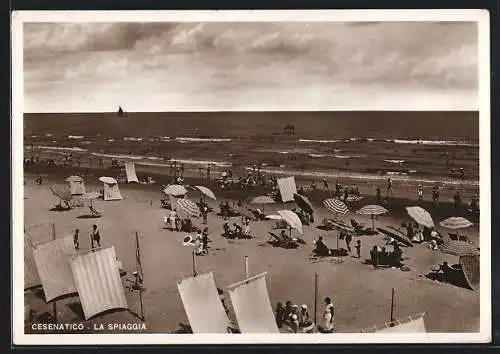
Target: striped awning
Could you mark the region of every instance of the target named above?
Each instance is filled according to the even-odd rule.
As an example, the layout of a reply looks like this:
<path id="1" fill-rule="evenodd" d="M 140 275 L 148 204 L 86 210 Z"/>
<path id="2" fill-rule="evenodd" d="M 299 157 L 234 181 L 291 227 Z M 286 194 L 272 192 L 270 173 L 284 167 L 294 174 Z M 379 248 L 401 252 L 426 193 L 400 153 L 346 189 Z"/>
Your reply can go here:
<path id="1" fill-rule="evenodd" d="M 367 205 L 356 211 L 358 214 L 367 215 L 380 215 L 388 212 L 388 210 L 381 206 L 377 205 Z"/>
<path id="2" fill-rule="evenodd" d="M 337 213 L 345 215 L 349 210 L 345 204 L 341 201 L 338 199 L 331 198 L 324 200 L 323 203 L 327 209 L 333 212 L 333 213 Z"/>
<path id="3" fill-rule="evenodd" d="M 169 185 L 162 191 L 167 195 L 178 196 L 182 196 L 186 195 L 188 191 L 187 190 L 184 186 L 180 185 L 172 184 L 173 185 Z"/>
<path id="4" fill-rule="evenodd" d="M 462 241 L 452 240 L 443 244 L 441 248 L 442 252 L 458 256 L 475 256 L 480 255 L 480 251 L 473 244 Z"/>
<path id="5" fill-rule="evenodd" d="M 451 217 L 449 218 L 444 220 L 440 222 L 440 225 L 445 228 L 450 229 L 458 229 L 467 228 L 473 225 L 473 223 L 466 219 L 462 217 Z"/>
<path id="6" fill-rule="evenodd" d="M 406 209 L 410 217 L 414 219 L 417 223 L 426 227 L 430 228 L 434 227 L 434 223 L 432 218 L 429 212 L 422 208 L 418 206 L 414 206 L 410 207 L 406 207 Z"/>
<path id="7" fill-rule="evenodd" d="M 199 208 L 195 203 L 188 199 L 183 198 L 177 200 L 177 205 L 178 207 L 189 215 L 194 217 L 198 217 L 200 216 L 200 212 Z"/>

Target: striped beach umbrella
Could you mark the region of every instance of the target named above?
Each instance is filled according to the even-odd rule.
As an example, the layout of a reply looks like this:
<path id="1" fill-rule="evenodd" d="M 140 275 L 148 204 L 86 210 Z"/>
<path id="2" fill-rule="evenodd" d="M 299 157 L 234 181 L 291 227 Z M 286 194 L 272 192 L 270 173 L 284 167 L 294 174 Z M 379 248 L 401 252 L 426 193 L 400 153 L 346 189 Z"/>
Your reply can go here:
<path id="1" fill-rule="evenodd" d="M 252 204 L 258 204 L 262 205 L 262 211 L 264 211 L 264 205 L 267 204 L 273 204 L 275 203 L 274 199 L 268 196 L 259 196 L 254 198 L 249 202 Z"/>
<path id="2" fill-rule="evenodd" d="M 372 223 L 372 230 L 374 231 L 375 229 L 374 224 L 374 220 L 373 216 L 375 215 L 379 215 L 384 214 L 388 212 L 388 210 L 381 206 L 377 205 L 367 205 L 356 211 L 356 213 L 364 215 L 371 215 Z"/>
<path id="3" fill-rule="evenodd" d="M 473 244 L 462 241 L 452 240 L 443 244 L 441 248 L 442 252 L 458 256 L 476 256 L 480 255 L 480 251 Z"/>
<path id="4" fill-rule="evenodd" d="M 195 186 L 195 188 L 199 190 L 202 194 L 213 200 L 216 200 L 216 197 L 214 193 L 208 188 L 204 186 Z"/>
<path id="5" fill-rule="evenodd" d="M 417 223 L 426 227 L 430 228 L 434 227 L 434 222 L 429 212 L 422 208 L 418 206 L 413 206 L 411 207 L 406 207 L 406 209 L 410 217 L 414 219 Z"/>
<path id="6" fill-rule="evenodd" d="M 454 230 L 457 229 L 467 228 L 473 225 L 474 224 L 465 218 L 461 217 L 451 217 L 449 218 L 444 220 L 440 222 L 440 225 L 445 228 Z"/>
<path id="7" fill-rule="evenodd" d="M 184 186 L 175 184 L 170 184 L 172 185 L 168 185 L 163 191 L 166 195 L 178 196 L 182 196 L 186 195 L 188 191 L 187 190 Z"/>
<path id="8" fill-rule="evenodd" d="M 195 203 L 188 199 L 184 198 L 177 200 L 177 205 L 178 207 L 189 215 L 194 217 L 198 217 L 200 216 L 200 212 L 199 208 Z"/>
<path id="9" fill-rule="evenodd" d="M 347 206 L 341 201 L 338 199 L 331 198 L 324 200 L 323 203 L 327 209 L 331 211 L 336 214 L 340 214 L 345 215 L 349 210 Z"/>

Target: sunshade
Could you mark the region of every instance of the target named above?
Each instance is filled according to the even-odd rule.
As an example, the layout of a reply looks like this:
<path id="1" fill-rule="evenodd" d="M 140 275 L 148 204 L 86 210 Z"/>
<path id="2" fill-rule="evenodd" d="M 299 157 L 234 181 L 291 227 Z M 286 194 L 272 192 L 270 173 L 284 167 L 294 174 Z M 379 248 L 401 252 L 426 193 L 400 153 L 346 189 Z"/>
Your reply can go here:
<path id="1" fill-rule="evenodd" d="M 82 182 L 83 180 L 83 178 L 79 176 L 74 176 L 76 175 L 72 176 L 71 176 L 66 179 L 67 182 Z"/>
<path id="2" fill-rule="evenodd" d="M 458 256 L 476 256 L 480 254 L 480 251 L 472 244 L 467 242 L 461 241 L 452 240 L 443 244 L 441 248 L 442 252 Z"/>
<path id="3" fill-rule="evenodd" d="M 259 196 L 254 198 L 249 202 L 252 204 L 259 204 L 261 205 L 263 210 L 264 210 L 264 205 L 267 204 L 274 204 L 275 202 L 276 201 L 272 198 L 268 196 Z"/>
<path id="4" fill-rule="evenodd" d="M 447 219 L 444 219 L 446 220 L 440 222 L 440 225 L 445 228 L 450 229 L 458 229 L 467 228 L 473 225 L 473 223 L 466 219 L 462 217 L 451 217 Z"/>
<path id="5" fill-rule="evenodd" d="M 388 212 L 388 210 L 381 206 L 377 205 L 366 205 L 357 211 L 358 214 L 367 215 L 380 215 Z"/>
<path id="6" fill-rule="evenodd" d="M 280 220 L 283 218 L 280 215 L 272 214 L 268 215 L 265 216 L 266 219 L 276 220 Z"/>
<path id="7" fill-rule="evenodd" d="M 297 230 L 300 234 L 303 234 L 302 221 L 301 223 L 300 219 L 297 214 L 296 215 L 293 211 L 287 210 L 281 210 L 277 212 L 281 217 L 284 220 L 293 228 Z"/>
<path id="8" fill-rule="evenodd" d="M 53 186 L 49 186 L 49 188 L 54 195 L 55 195 L 62 200 L 68 201 L 69 200 L 72 198 L 70 190 L 66 186 L 64 187 L 57 185 L 51 185 Z"/>
<path id="9" fill-rule="evenodd" d="M 257 221 L 257 219 L 255 215 L 249 211 L 246 210 L 235 206 L 230 206 L 230 209 L 236 213 L 241 215 L 242 216 L 254 221 Z"/>
<path id="10" fill-rule="evenodd" d="M 378 205 L 366 205 L 357 211 L 358 214 L 367 215 L 380 215 L 388 212 L 388 210 Z M 375 230 L 374 223 L 374 219 L 372 216 L 372 230 Z"/>
<path id="11" fill-rule="evenodd" d="M 115 184 L 119 183 L 115 179 L 111 177 L 103 176 L 104 177 L 100 177 L 99 180 L 104 183 L 109 184 Z"/>
<path id="12" fill-rule="evenodd" d="M 414 219 L 417 223 L 426 227 L 430 228 L 434 227 L 434 223 L 431 216 L 429 212 L 428 212 L 424 209 L 418 206 L 413 206 L 411 207 L 406 207 L 406 209 L 410 217 Z"/>
<path id="13" fill-rule="evenodd" d="M 391 231 L 387 230 L 383 228 L 377 228 L 377 230 L 383 234 L 392 238 L 399 242 L 400 242 L 409 247 L 413 247 L 413 245 L 411 241 L 407 238 L 406 237 Z"/>
<path id="14" fill-rule="evenodd" d="M 182 198 L 184 199 L 178 199 L 177 202 L 177 206 L 182 210 L 188 214 L 188 215 L 196 217 L 199 217 L 200 213 L 199 207 L 195 203 L 188 199 Z"/>
<path id="15" fill-rule="evenodd" d="M 216 200 L 216 197 L 214 193 L 208 188 L 204 186 L 195 186 L 200 192 L 211 199 Z"/>
<path id="16" fill-rule="evenodd" d="M 187 194 L 187 189 L 181 185 L 171 184 L 173 185 L 168 185 L 163 191 L 166 195 L 179 196 L 183 196 Z"/>
<path id="17" fill-rule="evenodd" d="M 328 221 L 327 219 L 327 224 L 331 227 L 339 231 L 343 231 L 354 234 L 355 232 L 354 228 L 345 223 L 340 221 L 334 220 L 329 219 Z"/>
<path id="18" fill-rule="evenodd" d="M 313 214 L 314 211 L 312 205 L 308 199 L 304 196 L 295 193 L 293 196 L 296 203 L 301 209 L 310 214 Z"/>
<path id="19" fill-rule="evenodd" d="M 330 198 L 325 200 L 324 199 L 323 203 L 327 209 L 337 214 L 337 213 L 345 215 L 349 210 L 345 204 L 341 201 L 338 199 Z"/>

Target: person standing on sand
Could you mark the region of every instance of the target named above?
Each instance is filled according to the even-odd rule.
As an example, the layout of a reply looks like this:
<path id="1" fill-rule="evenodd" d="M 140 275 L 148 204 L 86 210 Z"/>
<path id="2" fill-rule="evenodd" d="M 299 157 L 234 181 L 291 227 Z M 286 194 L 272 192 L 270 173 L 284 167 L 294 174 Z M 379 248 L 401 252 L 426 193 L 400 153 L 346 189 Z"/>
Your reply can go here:
<path id="1" fill-rule="evenodd" d="M 104 167 L 103 163 L 103 159 L 101 158 L 99 158 L 99 169 L 103 169 Z"/>
<path id="2" fill-rule="evenodd" d="M 457 191 L 454 196 L 453 198 L 454 200 L 455 209 L 458 209 L 461 205 L 461 198 L 460 193 L 461 192 Z"/>
<path id="3" fill-rule="evenodd" d="M 210 166 L 209 164 L 206 168 L 207 172 L 207 181 L 210 182 Z"/>
<path id="4" fill-rule="evenodd" d="M 389 195 L 393 196 L 392 182 L 391 178 L 388 178 L 387 181 L 387 197 L 388 199 Z"/>
<path id="5" fill-rule="evenodd" d="M 74 245 L 75 249 L 78 250 L 79 248 L 79 240 L 78 242 L 79 236 L 79 229 L 76 229 L 73 237 Z"/>
<path id="6" fill-rule="evenodd" d="M 422 184 L 418 184 L 417 189 L 417 197 L 419 201 L 423 201 L 423 186 Z"/>
<path id="7" fill-rule="evenodd" d="M 381 202 L 381 192 L 380 187 L 377 187 L 376 190 L 376 196 L 377 204 L 380 204 Z"/>
<path id="8" fill-rule="evenodd" d="M 352 241 L 352 236 L 351 234 L 347 232 L 345 235 L 345 239 L 346 247 L 349 253 L 351 252 L 351 249 L 350 245 Z"/>
<path id="9" fill-rule="evenodd" d="M 322 180 L 324 188 L 328 190 L 329 188 L 328 183 L 326 179 L 327 178 L 323 178 L 323 180 Z"/>
<path id="10" fill-rule="evenodd" d="M 361 240 L 357 239 L 355 247 L 356 249 L 357 258 L 361 258 Z"/>
<path id="11" fill-rule="evenodd" d="M 97 225 L 94 224 L 92 227 L 91 239 L 92 243 L 92 248 L 94 248 L 94 245 L 97 244 L 97 247 L 101 248 L 100 241 L 100 234 L 98 228 L 97 230 Z"/>
<path id="12" fill-rule="evenodd" d="M 208 208 L 206 204 L 203 204 L 202 210 L 203 224 L 207 224 L 208 210 Z"/>

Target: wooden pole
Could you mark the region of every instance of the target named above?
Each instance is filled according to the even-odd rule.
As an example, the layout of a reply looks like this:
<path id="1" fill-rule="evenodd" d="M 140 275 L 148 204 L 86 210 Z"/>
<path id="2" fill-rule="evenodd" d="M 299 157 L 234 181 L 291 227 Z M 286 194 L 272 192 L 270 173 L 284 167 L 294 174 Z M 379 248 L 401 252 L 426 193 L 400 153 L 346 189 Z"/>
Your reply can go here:
<path id="1" fill-rule="evenodd" d="M 57 302 L 55 299 L 53 302 L 53 313 L 54 321 L 57 325 L 58 321 L 57 306 Z M 56 236 L 55 225 L 56 224 L 52 223 L 52 234 L 53 240 L 56 240 Z"/>
<path id="2" fill-rule="evenodd" d="M 142 295 L 142 285 L 144 281 L 143 276 L 142 267 L 142 263 L 140 259 L 140 249 L 138 232 L 135 233 L 136 239 L 136 268 L 141 280 L 141 283 L 139 287 L 139 296 L 141 313 L 141 317 L 142 321 L 145 321 L 144 309 Z"/>
<path id="3" fill-rule="evenodd" d="M 392 288 L 391 305 L 390 322 L 390 326 L 393 327 L 394 325 L 394 300 L 395 288 Z"/>
<path id="4" fill-rule="evenodd" d="M 318 273 L 315 273 L 314 276 L 314 317 L 314 324 L 317 325 L 317 304 L 318 286 Z"/>
<path id="5" fill-rule="evenodd" d="M 193 272 L 193 276 L 196 277 L 197 275 L 195 261 L 195 251 L 193 247 L 192 256 L 192 260 Z"/>
<path id="6" fill-rule="evenodd" d="M 249 276 L 249 269 L 248 256 L 245 256 L 245 275 L 247 279 Z"/>

